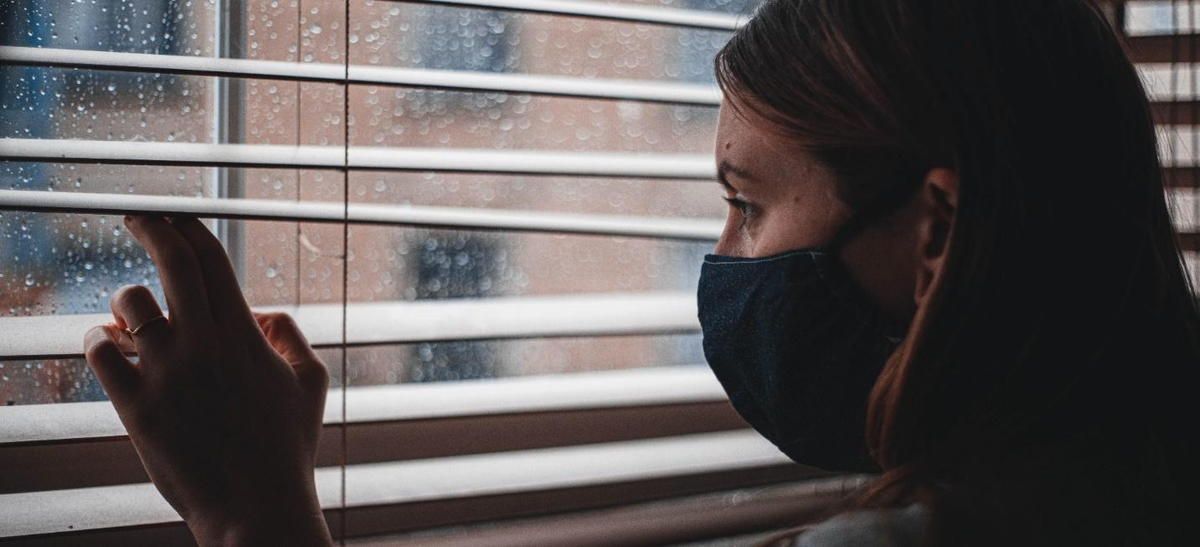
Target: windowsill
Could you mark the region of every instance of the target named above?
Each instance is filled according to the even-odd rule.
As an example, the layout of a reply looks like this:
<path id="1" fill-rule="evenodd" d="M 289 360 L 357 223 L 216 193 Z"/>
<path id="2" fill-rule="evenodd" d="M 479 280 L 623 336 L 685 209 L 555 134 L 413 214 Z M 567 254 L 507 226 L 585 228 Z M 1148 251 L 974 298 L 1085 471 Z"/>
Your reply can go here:
<path id="1" fill-rule="evenodd" d="M 349 465 L 624 441 L 735 430 L 747 427 L 728 404 L 722 389 L 706 367 L 688 366 L 522 377 L 480 381 L 347 388 L 348 422 L 341 421 L 341 390 L 331 390 L 326 409 L 326 425 L 318 451 L 318 466 L 339 464 L 344 434 Z M 0 465 L 24 472 L 0 475 L 0 494 L 80 487 L 112 486 L 148 480 L 110 402 L 0 407 Z"/>
<path id="2" fill-rule="evenodd" d="M 712 488 L 717 485 L 756 484 L 825 475 L 821 472 L 795 465 L 753 431 L 732 431 L 656 439 L 346 466 L 346 498 L 348 535 L 363 535 L 448 524 L 445 519 L 455 512 L 429 511 L 429 506 L 457 500 L 481 502 L 493 508 L 466 520 L 492 519 L 500 515 L 534 514 L 601 505 L 617 491 L 625 501 L 641 486 L 643 500 Z M 0 495 L 0 521 L 7 524 L 0 537 L 85 533 L 91 531 L 177 524 L 180 519 L 149 483 L 133 484 Z M 321 506 L 331 510 L 341 506 L 341 469 L 324 467 L 316 472 Z M 527 500 L 525 506 L 495 500 Z M 602 496 L 596 488 L 615 487 Z M 356 513 L 364 514 L 355 528 Z"/>
<path id="3" fill-rule="evenodd" d="M 346 451 L 350 535 L 370 535 L 513 516 L 533 515 L 816 476 L 822 473 L 793 464 L 739 420 L 707 367 L 688 366 L 511 378 L 468 382 L 347 388 Z M 143 533 L 146 528 L 178 524 L 178 518 L 149 484 L 109 402 L 0 407 L 0 463 L 24 472 L 0 477 L 0 521 L 7 524 L 0 537 L 37 535 Z M 330 391 L 317 475 L 321 499 L 328 509 L 340 505 L 340 470 L 337 466 L 343 432 L 340 389 Z"/>
<path id="4" fill-rule="evenodd" d="M 726 396 L 709 370 L 702 366 L 684 366 L 507 378 L 458 382 L 351 387 L 346 389 L 347 423 L 424 420 L 458 417 L 676 404 L 722 402 Z M 0 446 L 108 439 L 125 436 L 125 430 L 109 401 L 96 402 L 25 405 L 0 407 Z M 328 427 L 341 424 L 342 389 L 334 388 L 328 393 L 324 422 Z"/>

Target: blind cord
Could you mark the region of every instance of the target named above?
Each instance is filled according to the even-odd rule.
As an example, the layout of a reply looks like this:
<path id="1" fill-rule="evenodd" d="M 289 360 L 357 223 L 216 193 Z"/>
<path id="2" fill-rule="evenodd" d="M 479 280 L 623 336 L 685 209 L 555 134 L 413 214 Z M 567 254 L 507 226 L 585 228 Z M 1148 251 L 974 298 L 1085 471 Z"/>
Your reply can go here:
<path id="1" fill-rule="evenodd" d="M 295 304 L 298 309 L 301 304 L 301 283 L 302 253 L 303 246 L 301 242 L 305 240 L 302 230 L 301 223 L 297 220 L 295 232 L 296 241 L 295 260 L 295 275 L 294 284 Z M 295 84 L 295 108 L 296 144 L 298 148 L 302 143 L 302 82 L 298 79 Z M 296 27 L 296 63 L 303 63 L 302 17 L 303 9 L 303 0 L 297 0 Z M 298 168 L 295 172 L 295 199 L 298 204 L 302 200 L 302 172 Z"/>
<path id="2" fill-rule="evenodd" d="M 349 153 L 350 141 L 349 120 L 350 110 L 349 106 L 350 24 L 351 17 L 350 0 L 344 0 L 343 63 L 343 117 L 343 219 L 342 228 L 343 250 L 341 350 L 341 380 L 342 386 L 341 409 L 341 429 L 340 495 L 339 544 L 344 547 L 346 535 L 348 513 L 346 505 L 347 426 L 347 386 L 350 380 L 347 373 L 348 365 L 347 329 L 349 273 L 348 262 L 351 255 L 349 251 Z"/>

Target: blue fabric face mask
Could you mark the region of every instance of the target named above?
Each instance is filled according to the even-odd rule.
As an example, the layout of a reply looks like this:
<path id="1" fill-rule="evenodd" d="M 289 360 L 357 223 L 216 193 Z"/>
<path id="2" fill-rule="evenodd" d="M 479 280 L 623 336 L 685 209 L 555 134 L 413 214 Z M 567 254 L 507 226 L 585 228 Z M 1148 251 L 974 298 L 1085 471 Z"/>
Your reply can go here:
<path id="1" fill-rule="evenodd" d="M 794 251 L 766 258 L 744 258 L 710 255 L 705 258 L 699 282 L 698 305 L 705 357 L 741 417 L 796 462 L 834 470 L 869 470 L 874 468 L 865 445 L 864 434 L 867 397 L 887 357 L 897 346 L 903 331 L 870 302 L 831 252 L 819 249 Z"/>

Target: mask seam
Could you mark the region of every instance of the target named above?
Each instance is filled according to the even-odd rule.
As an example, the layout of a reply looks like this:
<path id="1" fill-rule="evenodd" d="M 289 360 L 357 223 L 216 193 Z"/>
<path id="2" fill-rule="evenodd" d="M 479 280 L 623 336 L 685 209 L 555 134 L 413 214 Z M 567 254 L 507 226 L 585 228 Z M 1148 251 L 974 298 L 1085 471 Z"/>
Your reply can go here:
<path id="1" fill-rule="evenodd" d="M 711 259 L 707 257 L 704 260 L 704 264 L 723 265 L 746 265 L 770 262 L 801 255 L 820 256 L 826 255 L 823 251 L 807 250 L 797 250 L 774 256 L 754 259 L 744 259 L 736 257 L 732 259 Z"/>

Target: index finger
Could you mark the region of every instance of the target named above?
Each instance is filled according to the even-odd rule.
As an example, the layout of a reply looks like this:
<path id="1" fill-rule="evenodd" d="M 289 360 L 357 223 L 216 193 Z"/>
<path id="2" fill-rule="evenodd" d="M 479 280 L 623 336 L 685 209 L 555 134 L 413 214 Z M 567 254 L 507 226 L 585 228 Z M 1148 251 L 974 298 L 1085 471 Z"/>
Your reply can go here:
<path id="1" fill-rule="evenodd" d="M 192 248 L 181 234 L 163 218 L 147 216 L 126 216 L 124 222 L 137 241 L 146 249 L 159 272 L 172 323 L 179 323 L 186 330 L 198 329 L 203 336 L 211 333 L 213 321 L 207 291 L 198 260 Z"/>
<path id="2" fill-rule="evenodd" d="M 204 276 L 209 298 L 209 305 L 218 329 L 228 325 L 236 332 L 249 330 L 253 331 L 257 330 L 256 322 L 242 292 L 235 272 L 228 255 L 218 239 L 197 218 L 187 217 L 176 217 L 171 220 L 173 225 L 190 245 L 198 259 L 201 270 Z"/>

